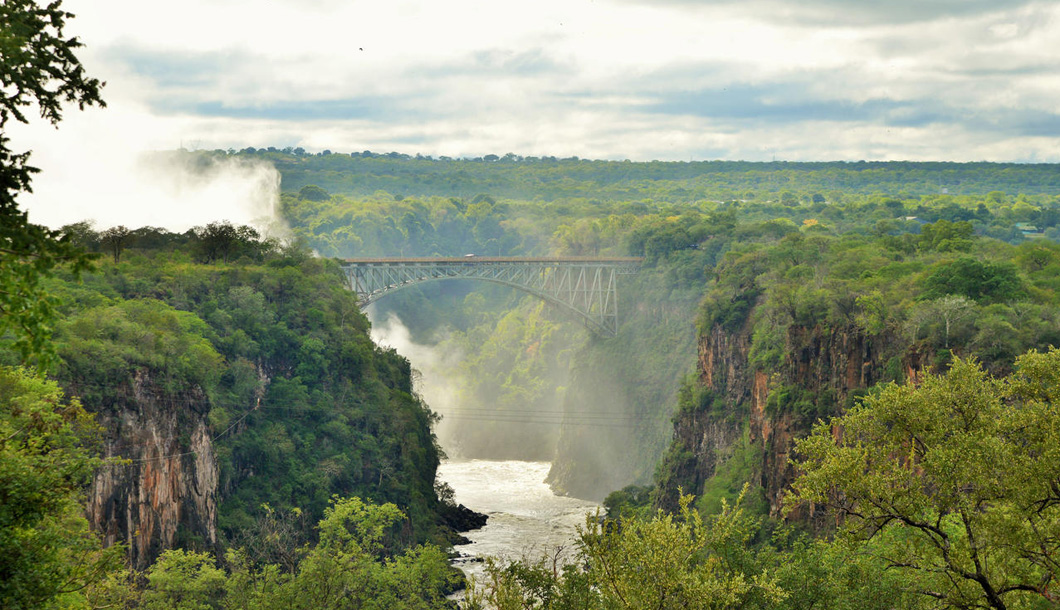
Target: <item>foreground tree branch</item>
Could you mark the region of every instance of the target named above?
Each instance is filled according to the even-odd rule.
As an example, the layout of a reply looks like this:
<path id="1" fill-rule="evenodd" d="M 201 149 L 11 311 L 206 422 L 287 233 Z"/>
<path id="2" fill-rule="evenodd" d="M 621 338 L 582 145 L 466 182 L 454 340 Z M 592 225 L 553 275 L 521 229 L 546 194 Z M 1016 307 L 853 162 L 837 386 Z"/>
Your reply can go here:
<path id="1" fill-rule="evenodd" d="M 19 209 L 17 198 L 22 193 L 31 191 L 31 177 L 40 170 L 28 165 L 30 152 L 16 153 L 10 149 L 6 131 L 9 120 L 28 124 L 27 109 L 36 107 L 44 120 L 56 126 L 61 119 L 64 104 L 73 103 L 81 109 L 91 105 L 104 106 L 100 93 L 103 82 L 87 77 L 74 52 L 83 45 L 77 39 L 64 37 L 64 25 L 73 15 L 62 10 L 60 0 L 53 1 L 43 6 L 32 0 L 6 0 L 0 4 L 0 309 L 0 335 L 10 330 L 14 335 L 16 348 L 25 360 L 36 358 L 40 367 L 45 368 L 54 356 L 48 340 L 55 304 L 39 283 L 60 264 L 70 263 L 76 274 L 88 268 L 90 259 L 59 232 L 29 223 L 27 214 Z"/>
<path id="2" fill-rule="evenodd" d="M 945 376 L 928 376 L 919 387 L 890 385 L 841 417 L 818 425 L 811 436 L 797 444 L 798 464 L 803 472 L 794 485 L 796 501 L 830 505 L 843 513 L 845 533 L 885 544 L 892 567 L 916 574 L 949 606 L 1005 609 L 1054 599 L 1058 584 L 1055 566 L 1060 556 L 1060 507 L 1053 501 L 1060 460 L 1060 349 L 1044 353 L 1030 352 L 1017 361 L 1017 373 L 1003 379 L 990 378 L 975 361 L 957 361 Z"/>

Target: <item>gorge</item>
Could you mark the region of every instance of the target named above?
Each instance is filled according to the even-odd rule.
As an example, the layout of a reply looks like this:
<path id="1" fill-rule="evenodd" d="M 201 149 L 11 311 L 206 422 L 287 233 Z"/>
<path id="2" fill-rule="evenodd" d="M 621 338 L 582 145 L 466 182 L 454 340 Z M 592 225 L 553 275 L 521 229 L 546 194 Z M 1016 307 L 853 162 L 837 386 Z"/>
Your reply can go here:
<path id="1" fill-rule="evenodd" d="M 102 452 L 108 459 L 87 489 L 87 516 L 106 544 L 121 543 L 130 567 L 147 572 L 170 569 L 176 551 L 216 564 L 237 548 L 255 565 L 285 566 L 285 587 L 298 587 L 300 561 L 327 552 L 324 524 L 336 515 L 375 514 L 391 523 L 375 542 L 382 558 L 451 546 L 476 557 L 508 549 L 510 557 L 548 530 L 573 549 L 574 526 L 601 503 L 612 517 L 645 520 L 682 511 L 679 492 L 696 497 L 692 508 L 709 520 L 726 518 L 737 499 L 746 518 L 825 531 L 836 523 L 824 506 L 790 505 L 798 443 L 818 422 L 847 412 L 886 383 L 913 384 L 972 354 L 991 374 L 1008 375 L 1018 354 L 1060 341 L 1054 292 L 1058 253 L 1049 241 L 1012 237 L 1013 244 L 990 237 L 978 201 L 862 199 L 780 206 L 773 200 L 686 203 L 545 203 L 500 199 L 482 194 L 469 198 L 333 195 L 319 188 L 282 193 L 279 207 L 292 232 L 281 242 L 263 238 L 255 229 L 219 222 L 182 234 L 149 227 L 125 232 L 125 241 L 80 280 L 61 270 L 47 287 L 61 305 L 54 335 L 59 360 L 51 374 L 103 425 Z M 636 256 L 643 269 L 620 284 L 617 336 L 589 333 L 579 320 L 538 298 L 458 278 L 409 286 L 371 304 L 366 315 L 335 256 L 380 256 L 397 249 L 419 260 L 441 253 L 493 250 L 514 256 L 562 258 Z M 486 464 L 517 489 L 542 489 L 550 507 L 529 519 L 505 501 L 521 497 L 509 487 L 455 489 L 439 474 Z M 110 248 L 110 236 L 83 223 L 63 228 L 70 239 L 91 252 Z M 485 491 L 496 526 L 468 534 L 483 522 L 461 498 Z M 934 221 L 888 220 L 899 205 Z M 417 568 L 436 573 L 442 560 L 436 553 Z M 435 593 L 460 585 L 423 578 Z M 986 210 L 996 221 L 1018 205 Z"/>

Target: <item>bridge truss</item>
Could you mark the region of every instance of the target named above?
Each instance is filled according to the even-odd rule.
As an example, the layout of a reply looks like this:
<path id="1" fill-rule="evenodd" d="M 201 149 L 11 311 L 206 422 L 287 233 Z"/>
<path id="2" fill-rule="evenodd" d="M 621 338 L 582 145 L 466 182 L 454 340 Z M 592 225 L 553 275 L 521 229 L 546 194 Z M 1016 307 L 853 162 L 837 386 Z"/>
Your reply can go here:
<path id="1" fill-rule="evenodd" d="M 487 281 L 517 288 L 579 314 L 590 330 L 604 337 L 616 336 L 618 328 L 617 275 L 637 273 L 642 258 L 540 258 L 467 256 L 458 258 L 402 258 L 346 259 L 343 265 L 350 289 L 358 295 L 363 308 L 388 293 L 421 282 L 449 279 L 470 279 Z"/>

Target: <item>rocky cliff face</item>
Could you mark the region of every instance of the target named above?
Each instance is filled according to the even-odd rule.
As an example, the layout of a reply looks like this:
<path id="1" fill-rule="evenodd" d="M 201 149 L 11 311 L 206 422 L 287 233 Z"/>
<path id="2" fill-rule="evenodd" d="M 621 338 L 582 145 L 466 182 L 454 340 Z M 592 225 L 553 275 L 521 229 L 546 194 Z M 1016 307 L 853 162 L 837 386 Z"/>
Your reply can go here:
<path id="1" fill-rule="evenodd" d="M 100 470 L 90 488 L 87 510 L 89 520 L 103 535 L 107 544 L 121 542 L 126 545 L 132 567 L 145 568 L 163 550 L 180 544 L 207 549 L 216 544 L 218 470 L 207 420 L 208 402 L 203 392 L 196 388 L 173 397 L 162 390 L 147 372 L 140 371 L 116 401 L 99 409 L 98 418 L 107 431 L 105 455 L 127 458 L 128 462 L 109 466 Z"/>
<path id="2" fill-rule="evenodd" d="M 920 355 L 896 353 L 897 338 L 889 335 L 869 336 L 853 325 L 835 328 L 791 326 L 786 332 L 782 363 L 773 370 L 762 370 L 750 363 L 751 330 L 749 325 L 733 333 L 717 325 L 701 335 L 698 344 L 698 379 L 702 388 L 712 393 L 714 408 L 685 410 L 675 418 L 673 445 L 681 451 L 671 449 L 670 472 L 660 480 L 659 506 L 663 508 L 675 501 L 678 485 L 687 493 L 701 495 L 706 483 L 732 454 L 745 431 L 755 459 L 751 482 L 761 486 L 771 514 L 779 515 L 782 499 L 796 472 L 788 462 L 795 439 L 806 434 L 817 419 L 838 413 L 852 401 L 854 394 L 887 378 L 895 364 L 906 376 L 922 366 Z"/>

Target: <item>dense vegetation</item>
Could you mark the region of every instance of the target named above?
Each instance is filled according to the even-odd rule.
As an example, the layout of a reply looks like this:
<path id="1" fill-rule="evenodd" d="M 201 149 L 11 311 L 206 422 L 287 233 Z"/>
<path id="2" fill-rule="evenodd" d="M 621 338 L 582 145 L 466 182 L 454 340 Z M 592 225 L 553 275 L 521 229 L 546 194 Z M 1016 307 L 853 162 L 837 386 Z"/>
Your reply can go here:
<path id="1" fill-rule="evenodd" d="M 433 485 L 439 455 L 430 432 L 431 413 L 413 392 L 407 360 L 373 345 L 367 335 L 367 323 L 335 264 L 292 249 L 228 265 L 195 263 L 181 250 L 131 250 L 118 265 L 106 263 L 79 284 L 59 279 L 50 288 L 66 305 L 55 336 L 62 362 L 55 376 L 93 410 L 104 409 L 130 390 L 132 371 L 149 372 L 167 395 L 180 401 L 199 391 L 217 440 L 223 496 L 219 525 L 229 535 L 251 526 L 263 503 L 283 511 L 298 506 L 315 522 L 334 493 L 353 494 L 398 504 L 409 514 L 413 539 L 429 537 L 438 507 Z"/>
<path id="2" fill-rule="evenodd" d="M 723 501 L 718 511 L 705 517 L 691 507 L 691 496 L 681 497 L 678 512 L 603 522 L 588 519 L 573 560 L 560 570 L 547 559 L 490 565 L 471 607 L 508 609 L 679 608 L 726 609 L 1018 608 L 1055 609 L 1060 551 L 1060 502 L 1055 484 L 1060 473 L 1060 418 L 1056 413 L 1060 372 L 1060 351 L 1024 355 L 1012 376 L 995 380 L 974 363 L 958 360 L 945 376 L 927 376 L 920 387 L 889 385 L 843 416 L 823 423 L 798 446 L 804 475 L 797 481 L 788 509 L 807 503 L 826 504 L 844 517 L 835 538 L 813 538 L 784 526 L 776 527 L 742 509 L 746 486 L 734 505 Z M 837 441 L 834 429 L 845 431 Z"/>
<path id="3" fill-rule="evenodd" d="M 789 199 L 826 200 L 841 195 L 887 194 L 904 198 L 938 194 L 983 195 L 991 191 L 1053 195 L 1060 187 L 1060 180 L 1051 164 L 915 162 L 748 162 L 740 161 L 654 162 L 609 161 L 569 158 L 486 155 L 468 159 L 436 158 L 392 152 L 308 153 L 300 149 L 269 148 L 200 152 L 187 162 L 198 163 L 212 155 L 230 155 L 270 162 L 284 175 L 284 190 L 295 193 L 308 184 L 331 193 L 342 193 L 362 197 L 382 191 L 401 197 L 438 196 L 468 198 L 486 192 L 499 199 L 550 202 L 646 202 L 685 204 L 704 199 L 716 200 L 776 198 L 787 192 Z"/>
<path id="4" fill-rule="evenodd" d="M 318 525 L 319 542 L 311 548 L 286 549 L 299 557 L 290 570 L 278 563 L 266 563 L 249 555 L 245 548 L 233 548 L 226 552 L 220 566 L 214 554 L 175 549 L 166 551 L 139 580 L 127 573 L 114 574 L 111 579 L 91 588 L 87 600 L 96 607 L 142 608 L 150 610 L 230 608 L 329 610 L 340 610 L 352 607 L 379 610 L 392 608 L 437 609 L 450 607 L 443 594 L 458 580 L 448 567 L 446 554 L 434 546 L 417 546 L 395 557 L 386 547 L 387 530 L 405 518 L 394 504 L 368 505 L 357 498 L 333 500 Z"/>
<path id="5" fill-rule="evenodd" d="M 1005 287 L 1007 258 L 1018 252 L 1049 251 L 1059 234 L 1060 201 L 1034 187 L 1006 192 L 1011 172 L 1050 172 L 1048 167 L 934 164 L 791 164 L 783 185 L 762 181 L 721 188 L 730 182 L 775 171 L 771 164 L 650 164 L 528 159 L 434 160 L 387 155 L 311 155 L 258 150 L 234 153 L 238 158 L 274 161 L 284 176 L 281 211 L 295 233 L 321 253 L 338 256 L 461 255 L 468 252 L 513 255 L 643 255 L 645 267 L 637 279 L 623 278 L 620 341 L 598 342 L 572 329 L 566 320 L 512 294 L 453 282 L 411 288 L 379 302 L 379 320 L 396 312 L 420 343 L 438 344 L 449 354 L 469 354 L 448 375 L 464 379 L 457 403 L 475 413 L 497 412 L 496 420 L 544 412 L 554 416 L 593 412 L 609 425 L 541 425 L 543 443 L 531 443 L 504 423 L 466 420 L 464 446 L 495 456 L 540 456 L 557 438 L 557 485 L 592 497 L 630 482 L 648 483 L 668 437 L 668 410 L 678 401 L 679 378 L 691 368 L 694 337 L 686 332 L 696 318 L 702 330 L 717 321 L 730 330 L 754 315 L 756 364 L 766 371 L 784 352 L 788 329 L 812 320 L 835 328 L 860 316 L 880 342 L 894 337 L 894 356 L 916 342 L 930 364 L 953 346 L 958 354 L 983 352 L 990 363 L 1008 361 L 1029 347 L 1051 344 L 1049 296 L 1021 292 L 1013 302 Z M 815 413 L 842 407 L 792 391 L 775 393 L 775 401 L 799 406 L 811 424 Z M 939 194 L 939 171 L 963 176 L 961 194 Z M 570 484 L 574 463 L 591 469 L 601 486 Z M 836 171 L 866 179 L 843 189 L 820 189 L 822 181 L 836 180 Z M 1039 284 L 1049 276 L 1041 260 L 1018 270 Z M 507 453 L 473 445 L 480 425 Z M 516 176 L 527 184 L 549 184 L 547 195 L 514 188 Z M 186 161 L 208 165 L 219 153 L 186 153 Z M 375 180 L 417 185 L 413 190 L 383 189 Z M 978 273 L 980 287 L 954 285 L 955 279 Z M 622 179 L 605 177 L 624 166 L 623 194 L 610 189 Z M 1029 315 L 1034 319 L 1015 334 L 1004 329 Z M 724 491 L 730 499 L 741 487 L 736 475 Z M 636 459 L 624 450 L 611 456 L 606 448 L 633 446 Z M 939 309 L 948 303 L 958 309 L 957 318 Z M 698 404 L 714 400 L 688 389 Z M 699 315 L 694 303 L 709 293 Z M 875 193 L 900 182 L 890 195 Z M 932 174 L 926 183 L 910 178 Z M 711 185 L 696 191 L 693 181 Z M 458 182 L 434 181 L 440 175 Z"/>
<path id="6" fill-rule="evenodd" d="M 220 472 L 218 519 L 223 547 L 211 549 L 192 531 L 180 538 L 187 552 L 165 555 L 147 573 L 142 594 L 136 579 L 105 581 L 63 599 L 76 605 L 83 596 L 131 595 L 149 607 L 173 607 L 174 600 L 211 600 L 228 588 L 217 575 L 242 579 L 242 595 L 263 596 L 266 582 L 277 607 L 289 607 L 308 579 L 344 579 L 344 560 L 375 567 L 365 599 L 418 599 L 421 608 L 443 605 L 442 592 L 452 587 L 452 577 L 437 546 L 411 548 L 419 541 L 447 545 L 446 506 L 439 499 L 433 481 L 440 455 L 430 428 L 434 417 L 413 391 L 409 363 L 391 350 L 378 349 L 367 336 L 367 322 L 336 265 L 292 246 L 283 250 L 249 237 L 231 246 L 242 253 L 237 263 L 225 264 L 210 254 L 211 243 L 192 232 L 182 237 L 146 229 L 138 242 L 130 240 L 119 263 L 100 261 L 98 271 L 75 279 L 62 274 L 47 281 L 48 291 L 61 302 L 54 338 L 59 362 L 53 374 L 69 393 L 80 397 L 53 422 L 39 421 L 24 446 L 5 444 L 13 459 L 3 461 L 6 482 L 17 470 L 48 477 L 57 502 L 70 502 L 99 461 L 82 444 L 92 430 L 80 422 L 94 412 L 106 422 L 122 418 L 127 398 L 149 383 L 158 402 L 176 404 L 187 421 L 207 416 Z M 66 586 L 61 570 L 50 585 L 28 555 L 11 574 L 8 601 L 30 594 L 19 579 L 23 572 L 40 588 Z M 5 437 L 17 438 L 31 412 L 17 409 L 3 418 Z M 121 556 L 110 553 L 95 560 L 78 579 L 99 578 Z M 38 391 L 23 383 L 4 403 L 33 405 Z M 67 229 L 84 243 L 102 243 L 100 236 L 83 225 Z M 41 440 L 50 446 L 36 458 L 68 469 L 23 463 Z M 365 528 L 374 521 L 363 540 L 342 538 L 343 527 Z M 309 607 L 344 607 L 349 598 L 309 601 Z M 16 512 L 5 523 L 29 520 L 12 498 L 4 507 Z M 209 554 L 230 547 L 223 571 L 215 566 Z M 179 456 L 191 450 L 185 435 L 170 445 Z M 62 553 L 93 553 L 91 543 L 82 551 L 75 544 L 58 548 Z M 24 533 L 3 542 L 12 549 L 27 545 Z M 365 505 L 346 496 L 369 497 L 385 506 Z M 31 542 L 52 535 L 34 525 Z M 59 566 L 75 560 L 63 554 L 52 561 Z M 69 535 L 65 521 L 54 535 Z"/>
<path id="7" fill-rule="evenodd" d="M 699 333 L 738 328 L 749 332 L 749 361 L 772 378 L 770 415 L 788 415 L 805 424 L 836 414 L 799 445 L 802 472 L 792 501 L 828 506 L 841 518 L 834 541 L 797 533 L 758 514 L 747 457 L 737 452 L 706 486 L 703 498 L 677 497 L 675 514 L 650 513 L 646 489 L 629 487 L 608 502 L 621 521 L 587 521 L 575 562 L 564 568 L 532 561 L 493 566 L 467 605 L 506 608 L 975 608 L 1055 608 L 1060 534 L 1056 406 L 1060 352 L 1018 354 L 1060 341 L 1056 276 L 1060 272 L 1058 174 L 1048 165 L 863 163 L 633 163 L 491 155 L 469 160 L 249 149 L 161 155 L 206 172 L 221 155 L 273 163 L 285 177 L 280 211 L 297 237 L 325 256 L 466 254 L 629 254 L 646 259 L 618 341 L 595 341 L 536 304 L 501 291 L 473 293 L 465 286 L 409 292 L 391 304 L 425 341 L 452 325 L 443 346 L 473 355 L 456 365 L 469 380 L 461 402 L 502 415 L 531 407 L 570 415 L 605 404 L 616 433 L 561 425 L 555 440 L 562 471 L 593 460 L 577 449 L 599 445 L 619 449 L 602 459 L 628 480 L 645 482 L 663 448 L 669 412 L 743 414 L 692 380 L 675 383 L 690 365 L 694 303 L 701 298 Z M 254 229 L 217 222 L 179 236 L 155 229 L 68 227 L 57 233 L 29 224 L 15 202 L 34 172 L 0 132 L 0 323 L 4 345 L 0 387 L 0 606 L 14 608 L 441 608 L 453 579 L 440 548 L 418 542 L 445 542 L 440 522 L 447 509 L 433 484 L 439 453 L 431 433 L 432 413 L 413 391 L 408 361 L 370 343 L 367 321 L 342 283 L 336 263 L 261 238 Z M 120 568 L 121 546 L 104 549 L 79 508 L 107 438 L 90 413 L 107 422 L 143 387 L 188 419 L 206 417 L 221 469 L 220 546 L 211 549 L 190 532 L 141 574 Z M 6 94 L 0 108 L 0 130 L 34 104 L 52 124 L 60 120 L 61 101 L 100 105 L 99 82 L 84 76 L 58 5 L 15 1 L 0 5 L 8 45 L 21 55 L 0 61 Z M 853 332 L 886 345 L 884 381 L 907 382 L 912 360 L 920 385 L 886 385 L 860 403 L 796 385 L 784 371 L 801 336 Z M 683 448 L 673 445 L 658 470 L 659 489 L 677 481 Z M 79 247 L 109 255 L 91 275 Z M 179 458 L 194 453 L 183 434 L 171 443 Z M 20 362 L 51 372 L 57 383 L 13 366 Z"/>
<path id="8" fill-rule="evenodd" d="M 617 164 L 574 161 L 491 159 L 457 162 L 357 156 L 298 156 L 285 174 L 309 176 L 343 195 L 314 190 L 322 214 L 336 203 L 349 209 L 395 208 L 404 222 L 393 229 L 401 253 L 454 254 L 487 248 L 466 213 L 465 196 L 498 215 L 500 229 L 489 236 L 498 253 L 612 254 L 645 256 L 650 289 L 636 303 L 631 318 L 653 304 L 664 310 L 684 291 L 705 295 L 696 322 L 701 334 L 716 328 L 749 333 L 751 366 L 774 377 L 767 416 L 794 419 L 798 430 L 853 406 L 866 387 L 841 397 L 829 392 L 809 392 L 785 372 L 791 352 L 815 337 L 850 333 L 882 347 L 881 381 L 905 382 L 911 371 L 963 371 L 960 357 L 974 357 L 995 376 L 1012 373 L 1020 353 L 1060 343 L 1056 287 L 1058 200 L 1039 182 L 1011 186 L 993 170 L 1015 169 L 980 165 L 976 179 L 950 182 L 939 195 L 938 165 L 876 164 L 853 183 L 856 168 L 822 164 L 787 168 L 785 186 L 739 182 L 716 167 L 710 188 L 676 194 L 672 182 L 685 164 L 638 165 L 641 199 L 616 194 L 618 181 L 601 178 Z M 952 559 L 951 568 L 965 570 L 952 587 L 930 575 L 943 573 L 897 530 L 881 529 L 866 546 L 852 537 L 834 546 L 792 538 L 770 540 L 763 520 L 742 541 L 753 560 L 732 572 L 693 576 L 676 584 L 670 571 L 636 584 L 614 576 L 629 565 L 594 573 L 602 532 L 587 532 L 579 559 L 589 571 L 569 568 L 564 578 L 543 564 L 496 566 L 484 594 L 496 605 L 537 603 L 542 607 L 592 607 L 592 601 L 637 608 L 636 596 L 670 584 L 674 606 L 697 604 L 685 594 L 711 586 L 739 592 L 726 577 L 774 585 L 729 602 L 747 607 L 809 607 L 807 581 L 828 592 L 833 606 L 865 607 L 869 600 L 914 607 L 939 598 L 948 606 L 1033 607 L 1048 603 L 1054 548 L 1045 542 L 1040 562 L 1022 565 L 993 563 L 1006 580 L 1030 574 L 1020 585 L 1004 584 L 1001 600 L 983 575 L 967 568 L 974 560 Z M 700 490 L 696 505 L 728 528 L 725 511 L 757 469 L 746 435 L 741 447 Z M 631 487 L 608 500 L 615 514 L 627 511 L 631 539 L 602 545 L 622 549 L 624 560 L 644 551 L 650 537 L 640 527 L 664 527 L 668 519 L 643 512 L 652 495 Z M 377 192 L 387 168 L 413 176 L 431 166 L 439 176 L 449 162 L 466 170 L 461 187 L 433 190 L 417 179 L 415 188 Z M 728 405 L 690 379 L 675 400 L 680 412 L 705 411 L 741 418 L 740 405 Z M 531 198 L 513 184 L 563 164 L 575 169 L 563 186 L 552 184 Z M 328 225 L 292 215 L 294 227 L 313 243 L 332 244 Z M 344 186 L 309 168 L 325 165 L 359 167 L 359 179 Z M 871 592 L 858 588 L 898 564 L 916 568 Z M 657 473 L 662 488 L 681 483 L 670 474 L 682 457 L 674 446 Z M 577 348 L 575 362 L 607 362 L 605 342 Z M 564 393 L 567 408 L 583 399 L 576 370 Z M 727 561 L 734 546 L 690 551 L 690 555 Z M 848 171 L 846 188 L 827 191 L 820 180 Z M 794 564 L 815 574 L 800 573 L 783 588 L 777 575 Z M 744 510 L 764 511 L 753 486 L 743 494 Z M 591 444 L 584 432 L 571 427 L 563 432 L 577 447 Z M 533 386 L 533 377 L 504 376 L 508 389 Z M 631 351 L 646 371 L 662 372 L 661 362 Z M 441 236 L 460 226 L 466 241 L 447 246 Z M 798 555 L 810 549 L 833 562 L 828 568 Z M 285 212 L 299 208 L 304 196 L 285 195 Z M 480 376 L 503 358 L 468 365 Z M 665 540 L 710 539 L 684 532 Z M 591 375 L 586 387 L 600 388 L 600 379 Z M 366 248 L 355 254 L 397 254 Z M 470 312 L 466 308 L 454 319 L 463 324 Z M 716 608 L 732 606 L 718 595 Z M 414 297 L 402 304 L 415 311 Z M 498 182 L 474 182 L 479 175 Z M 362 245 L 351 239 L 342 247 Z"/>
<path id="9" fill-rule="evenodd" d="M 100 464 L 95 426 L 91 416 L 77 400 L 65 400 L 56 385 L 20 370 L 0 366 L 0 439 L 0 533 L 0 607 L 23 609 L 47 607 L 59 598 L 104 578 L 107 573 L 121 567 L 120 549 L 102 552 L 99 541 L 83 515 L 82 490 Z"/>
<path id="10" fill-rule="evenodd" d="M 867 335 L 893 337 L 892 347 L 895 355 L 915 349 L 946 357 L 949 351 L 976 354 L 996 371 L 1010 365 L 1015 356 L 1032 347 L 1056 343 L 1057 298 L 1055 276 L 1059 248 L 1052 241 L 1031 241 L 1015 246 L 974 236 L 972 224 L 941 221 L 920 227 L 921 233 L 871 235 L 855 233 L 838 236 L 794 229 L 775 242 L 744 243 L 727 253 L 717 269 L 717 279 L 709 286 L 699 320 L 700 327 L 738 329 L 752 315 L 752 361 L 764 371 L 779 366 L 783 339 L 794 327 L 854 327 Z"/>
<path id="11" fill-rule="evenodd" d="M 11 150 L 7 130 L 11 122 L 27 124 L 34 113 L 55 127 L 61 122 L 65 103 L 75 103 L 80 108 L 105 105 L 100 97 L 101 81 L 86 75 L 73 52 L 82 46 L 78 39 L 64 35 L 65 20 L 72 16 L 62 10 L 58 1 L 42 6 L 27 0 L 16 0 L 0 5 L 0 18 L 3 53 L 0 57 L 0 83 L 4 91 L 0 99 L 0 332 L 14 338 L 12 345 L 24 359 L 32 358 L 43 364 L 49 363 L 54 353 L 47 339 L 56 302 L 43 288 L 40 280 L 60 265 L 66 264 L 75 272 L 86 269 L 89 259 L 58 232 L 29 222 L 27 215 L 19 206 L 18 195 L 31 190 L 32 176 L 40 170 L 29 163 L 31 153 Z"/>
<path id="12" fill-rule="evenodd" d="M 854 374 L 855 381 L 866 375 L 870 383 L 893 381 L 901 383 L 922 370 L 944 371 L 955 357 L 976 357 L 991 373 L 1008 374 L 1017 356 L 1031 349 L 1060 345 L 1060 295 L 1056 281 L 1060 247 L 1045 239 L 1028 240 L 1016 246 L 978 235 L 972 223 L 941 220 L 912 227 L 919 232 L 853 231 L 838 235 L 817 229 L 816 225 L 790 226 L 774 235 L 750 232 L 725 254 L 705 292 L 697 322 L 701 333 L 748 338 L 747 366 L 768 378 L 769 394 L 764 416 L 804 434 L 818 418 L 841 414 L 869 387 L 831 378 L 841 374 L 813 361 L 828 344 L 861 345 L 876 368 Z M 747 444 L 721 467 L 714 479 L 697 485 L 686 478 L 691 457 L 686 447 L 674 443 L 657 472 L 660 494 L 655 504 L 674 507 L 678 486 L 699 496 L 703 503 L 715 506 L 720 497 L 732 498 L 757 469 L 747 467 L 757 449 Z M 679 401 L 680 414 L 747 420 L 749 404 L 732 404 L 694 380 L 687 382 Z"/>
<path id="13" fill-rule="evenodd" d="M 398 198 L 382 193 L 361 197 L 305 187 L 282 196 L 282 210 L 296 237 L 323 253 L 345 255 L 501 253 L 644 256 L 644 271 L 629 283 L 619 341 L 601 341 L 575 329 L 577 323 L 503 290 L 475 290 L 473 285 L 440 283 L 397 293 L 380 313 L 399 312 L 417 338 L 470 355 L 452 366 L 474 382 L 461 388 L 460 404 L 511 416 L 529 408 L 574 416 L 595 400 L 609 404 L 608 426 L 547 423 L 562 465 L 621 472 L 606 484 L 646 483 L 665 448 L 671 404 L 683 410 L 729 408 L 688 381 L 682 390 L 679 380 L 692 364 L 694 328 L 750 328 L 753 365 L 767 371 L 780 368 L 789 340 L 803 329 L 848 329 L 881 339 L 897 358 L 888 379 L 903 381 L 902 354 L 923 354 L 925 365 L 944 372 L 957 357 L 974 355 L 994 374 L 1010 373 L 1017 354 L 1057 342 L 1056 273 L 1060 250 L 1043 230 L 1058 203 L 1053 198 L 1002 195 L 895 198 L 851 195 L 823 202 L 797 195 L 794 200 L 700 201 L 688 204 L 509 201 L 491 196 Z M 233 550 L 221 561 L 197 551 L 195 539 L 145 572 L 142 586 L 115 576 L 93 596 L 125 591 L 143 605 L 193 597 L 208 605 L 228 604 L 253 588 L 257 606 L 292 604 L 290 594 L 350 572 L 320 578 L 316 562 L 324 537 L 292 555 L 290 549 L 318 538 L 306 524 L 325 517 L 333 493 L 354 494 L 402 506 L 408 525 L 387 531 L 387 553 L 398 559 L 406 546 L 433 538 L 439 504 L 432 483 L 437 454 L 429 434 L 431 414 L 413 393 L 406 361 L 369 344 L 365 319 L 342 284 L 336 264 L 261 239 L 249 229 L 218 223 L 179 236 L 155 229 L 96 231 L 84 224 L 64 228 L 71 241 L 109 257 L 79 285 L 68 275 L 50 281 L 49 291 L 64 302 L 55 333 L 59 379 L 88 405 L 107 405 L 128 388 L 130 370 L 148 370 L 171 397 L 186 397 L 200 389 L 215 433 L 224 486 L 220 525 Z M 672 599 L 693 591 L 728 591 L 734 604 L 805 608 L 817 595 L 799 583 L 811 582 L 854 607 L 871 598 L 885 604 L 910 593 L 909 580 L 875 581 L 884 550 L 895 548 L 891 535 L 831 544 L 792 533 L 772 534 L 753 487 L 744 492 L 739 511 L 731 507 L 754 468 L 739 455 L 698 493 L 697 510 L 665 518 L 646 511 L 652 495 L 634 487 L 610 498 L 609 507 L 629 521 L 623 528 L 587 530 L 582 550 L 584 567 L 555 573 L 536 563 L 494 567 L 479 596 L 550 600 L 546 606 L 637 603 L 663 576 L 641 582 L 635 564 L 610 564 L 609 553 L 656 555 L 653 539 L 702 559 L 717 555 L 732 563 L 691 562 Z M 438 555 L 428 549 L 388 563 L 377 554 L 348 561 L 375 575 L 368 590 L 386 598 L 405 574 L 431 574 L 427 588 L 400 603 L 434 605 L 445 578 Z M 776 388 L 772 410 L 794 413 L 809 423 L 850 405 L 794 388 Z M 504 421 L 480 422 L 505 449 Z M 619 447 L 609 455 L 589 455 L 585 447 Z M 664 459 L 657 476 L 665 481 L 672 455 Z M 597 396 L 608 383 L 615 383 L 615 395 Z M 621 571 L 601 581 L 606 565 Z M 406 560 L 417 566 L 390 572 Z"/>

